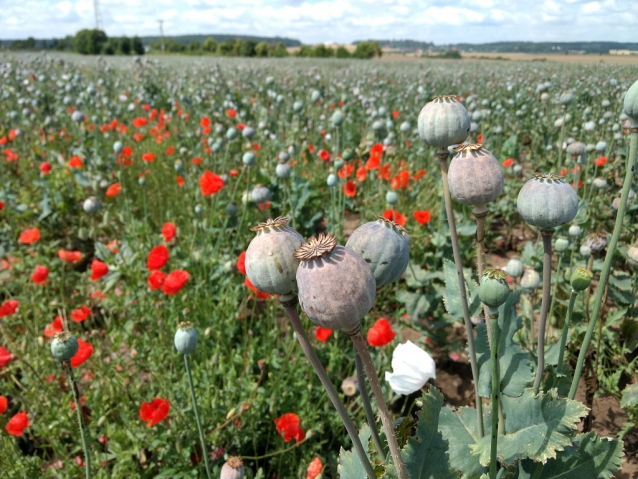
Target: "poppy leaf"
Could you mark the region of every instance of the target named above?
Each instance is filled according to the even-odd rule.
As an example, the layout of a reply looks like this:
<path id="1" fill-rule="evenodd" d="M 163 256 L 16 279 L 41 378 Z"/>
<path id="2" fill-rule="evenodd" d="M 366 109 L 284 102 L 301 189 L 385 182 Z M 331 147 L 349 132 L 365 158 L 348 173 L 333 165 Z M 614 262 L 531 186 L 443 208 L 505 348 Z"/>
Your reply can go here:
<path id="1" fill-rule="evenodd" d="M 341 448 L 338 461 L 339 461 L 338 471 L 340 479 L 359 479 L 363 477 L 367 477 L 366 471 L 357 454 L 352 451 L 346 451 L 342 448 Z M 364 425 L 359 433 L 359 438 L 365 450 L 368 457 L 370 456 L 368 446 L 371 436 L 371 431 L 368 425 Z"/>
<path id="2" fill-rule="evenodd" d="M 447 312 L 458 320 L 463 320 L 463 310 L 462 308 L 459 284 L 457 279 L 456 266 L 451 260 L 444 259 L 445 288 L 446 292 L 444 296 L 444 301 Z M 471 274 L 468 270 L 464 270 L 464 276 L 466 288 L 466 292 L 468 295 L 468 304 L 470 316 L 475 316 L 480 312 L 481 306 L 480 300 L 478 296 L 478 285 L 475 281 L 471 279 Z"/>
<path id="3" fill-rule="evenodd" d="M 461 479 L 479 479 L 483 474 L 487 473 L 487 468 L 481 465 L 478 457 L 471 454 L 470 448 L 470 444 L 475 444 L 479 438 L 477 435 L 477 418 L 475 409 L 468 407 L 460 407 L 457 412 L 453 412 L 449 407 L 441 408 L 439 419 L 439 427 L 444 439 L 448 441 L 449 445 L 449 456 L 454 468 L 461 472 Z M 488 430 L 490 426 L 488 414 L 484 414 L 483 420 L 484 424 L 484 429 Z"/>

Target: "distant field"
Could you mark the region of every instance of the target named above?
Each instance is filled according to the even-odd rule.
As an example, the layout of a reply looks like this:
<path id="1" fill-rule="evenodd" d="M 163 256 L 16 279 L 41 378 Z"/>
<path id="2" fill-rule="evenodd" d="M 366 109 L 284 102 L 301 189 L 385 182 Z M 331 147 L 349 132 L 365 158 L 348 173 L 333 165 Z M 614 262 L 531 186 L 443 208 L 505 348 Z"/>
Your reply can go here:
<path id="1" fill-rule="evenodd" d="M 462 52 L 463 59 L 497 59 L 497 57 L 513 61 L 540 61 L 544 60 L 553 62 L 572 63 L 595 63 L 624 64 L 634 64 L 638 65 L 638 55 L 628 56 L 585 54 L 581 55 L 575 54 L 566 55 L 560 54 L 538 54 L 516 53 L 476 53 Z M 418 59 L 421 58 L 413 54 L 401 54 L 394 52 L 387 52 L 384 50 L 383 60 L 395 61 L 405 59 Z"/>

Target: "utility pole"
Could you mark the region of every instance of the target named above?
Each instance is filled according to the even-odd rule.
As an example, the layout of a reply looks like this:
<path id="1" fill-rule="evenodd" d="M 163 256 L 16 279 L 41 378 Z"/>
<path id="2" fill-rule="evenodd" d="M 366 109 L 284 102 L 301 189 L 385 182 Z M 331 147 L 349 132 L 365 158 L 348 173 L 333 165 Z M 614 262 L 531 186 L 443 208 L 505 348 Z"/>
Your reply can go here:
<path id="1" fill-rule="evenodd" d="M 161 50 L 163 54 L 165 51 L 164 37 L 163 30 L 163 20 L 158 20 L 159 24 L 160 33 L 161 43 Z M 96 1 L 98 0 L 94 0 Z"/>
<path id="2" fill-rule="evenodd" d="M 99 0 L 93 0 L 94 9 L 95 17 L 95 27 L 98 31 L 101 27 L 101 17 L 99 5 Z"/>

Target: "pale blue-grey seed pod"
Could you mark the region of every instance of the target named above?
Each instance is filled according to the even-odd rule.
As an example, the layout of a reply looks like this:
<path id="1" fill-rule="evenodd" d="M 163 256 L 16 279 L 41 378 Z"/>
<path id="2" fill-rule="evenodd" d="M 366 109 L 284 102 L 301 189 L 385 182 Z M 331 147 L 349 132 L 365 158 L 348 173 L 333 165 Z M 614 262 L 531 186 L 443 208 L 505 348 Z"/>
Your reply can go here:
<path id="1" fill-rule="evenodd" d="M 536 174 L 533 178 L 528 181 L 520 190 L 517 201 L 517 208 L 521 216 L 528 224 L 537 226 L 544 230 L 552 230 L 556 227 L 568 223 L 573 220 L 578 211 L 578 196 L 572 187 L 557 175 Z"/>
<path id="2" fill-rule="evenodd" d="M 589 246 L 582 244 L 579 250 L 580 255 L 584 257 L 584 258 L 588 258 L 590 257 L 592 252 Z"/>
<path id="3" fill-rule="evenodd" d="M 559 103 L 564 106 L 570 105 L 573 101 L 574 97 L 573 93 L 569 92 L 568 92 L 561 94 L 559 98 Z"/>
<path id="4" fill-rule="evenodd" d="M 456 153 L 449 166 L 448 181 L 451 196 L 462 204 L 476 206 L 482 206 L 496 199 L 502 192 L 504 181 L 503 170 L 498 160 L 486 149 L 480 144 L 463 145 L 455 149 Z"/>
<path id="5" fill-rule="evenodd" d="M 116 141 L 113 145 L 113 150 L 115 154 L 118 154 L 122 152 L 123 150 L 123 146 L 122 142 L 118 141 Z"/>
<path id="6" fill-rule="evenodd" d="M 77 352 L 79 348 L 79 344 L 75 336 L 67 331 L 62 331 L 64 332 L 57 333 L 54 337 L 51 344 L 51 351 L 53 356 L 60 361 L 70 361 Z"/>
<path id="7" fill-rule="evenodd" d="M 625 95 L 624 100 L 624 112 L 632 121 L 632 127 L 638 127 L 638 81 L 636 81 L 628 90 Z"/>
<path id="8" fill-rule="evenodd" d="M 583 142 L 576 141 L 569 144 L 566 149 L 567 153 L 573 157 L 585 155 L 587 151 L 586 146 Z"/>
<path id="9" fill-rule="evenodd" d="M 295 101 L 293 104 L 293 111 L 296 113 L 298 113 L 302 111 L 304 106 L 303 102 L 301 101 Z"/>
<path id="10" fill-rule="evenodd" d="M 278 179 L 285 179 L 290 177 L 291 173 L 291 168 L 289 164 L 285 163 L 278 163 L 275 169 L 275 173 Z"/>
<path id="11" fill-rule="evenodd" d="M 333 174 L 329 174 L 326 182 L 328 187 L 335 187 L 338 183 L 338 179 L 337 175 Z"/>
<path id="12" fill-rule="evenodd" d="M 251 192 L 251 200 L 258 204 L 264 203 L 270 199 L 271 195 L 270 190 L 266 186 L 260 185 L 256 185 Z"/>
<path id="13" fill-rule="evenodd" d="M 581 235 L 582 231 L 581 227 L 577 224 L 571 224 L 568 230 L 568 234 L 572 237 L 577 237 Z"/>
<path id="14" fill-rule="evenodd" d="M 287 163 L 290 159 L 290 154 L 288 151 L 282 150 L 278 155 L 278 161 L 281 163 Z M 293 146 L 293 150 L 294 152 L 294 148 Z"/>
<path id="15" fill-rule="evenodd" d="M 386 193 L 385 199 L 388 204 L 392 205 L 396 205 L 398 202 L 399 198 L 398 194 L 395 191 L 391 190 Z"/>
<path id="16" fill-rule="evenodd" d="M 174 337 L 174 344 L 176 349 L 181 353 L 185 355 L 190 355 L 195 349 L 198 342 L 198 335 L 196 330 L 190 322 L 183 322 L 178 325 L 178 327 Z"/>
<path id="17" fill-rule="evenodd" d="M 245 166 L 251 166 L 255 165 L 257 160 L 256 156 L 253 152 L 249 151 L 244 153 L 242 157 L 242 161 Z"/>
<path id="18" fill-rule="evenodd" d="M 566 251 L 568 249 L 569 245 L 569 241 L 565 238 L 560 237 L 555 239 L 555 248 L 558 253 L 562 253 Z"/>
<path id="19" fill-rule="evenodd" d="M 379 216 L 377 221 L 369 222 L 357 228 L 349 238 L 345 246 L 360 255 L 369 266 L 375 278 L 377 287 L 396 282 L 406 270 L 409 260 L 409 243 L 402 234 L 403 228 L 398 224 Z"/>
<path id="20" fill-rule="evenodd" d="M 226 132 L 226 138 L 229 140 L 234 140 L 237 136 L 237 131 L 234 127 L 230 127 Z"/>
<path id="21" fill-rule="evenodd" d="M 524 269 L 524 265 L 522 261 L 518 258 L 513 258 L 508 261 L 506 267 L 506 271 L 508 275 L 514 278 L 517 278 L 523 275 Z"/>
<path id="22" fill-rule="evenodd" d="M 345 116 L 341 110 L 337 109 L 338 110 L 335 110 L 330 119 L 330 122 L 333 126 L 338 127 L 342 125 L 345 119 Z"/>
<path id="23" fill-rule="evenodd" d="M 90 215 L 94 215 L 100 211 L 102 207 L 101 202 L 95 197 L 88 197 L 83 203 L 83 209 L 86 213 Z"/>
<path id="24" fill-rule="evenodd" d="M 528 289 L 536 289 L 540 284 L 541 280 L 540 276 L 538 272 L 532 269 L 526 269 L 523 274 L 521 278 L 520 283 L 521 287 Z"/>
<path id="25" fill-rule="evenodd" d="M 607 143 L 604 141 L 600 141 L 595 144 L 595 149 L 598 153 L 602 153 L 605 152 L 607 147 Z"/>
<path id="26" fill-rule="evenodd" d="M 429 145 L 438 147 L 445 148 L 451 145 L 462 143 L 467 137 L 470 131 L 470 117 L 464 106 L 458 101 L 456 96 L 449 95 L 434 97 L 432 101 L 426 104 L 422 109 L 418 117 L 418 128 L 419 134 L 422 140 Z"/>
<path id="27" fill-rule="evenodd" d="M 311 93 L 311 100 L 313 103 L 318 101 L 320 99 L 321 95 L 321 93 L 317 90 L 313 90 Z"/>
<path id="28" fill-rule="evenodd" d="M 74 110 L 71 116 L 71 118 L 72 120 L 78 123 L 80 123 L 84 121 L 85 117 L 84 113 L 78 110 Z"/>
<path id="29" fill-rule="evenodd" d="M 245 126 L 243 130 L 242 131 L 242 137 L 249 140 L 253 138 L 255 134 L 255 129 L 249 126 Z"/>

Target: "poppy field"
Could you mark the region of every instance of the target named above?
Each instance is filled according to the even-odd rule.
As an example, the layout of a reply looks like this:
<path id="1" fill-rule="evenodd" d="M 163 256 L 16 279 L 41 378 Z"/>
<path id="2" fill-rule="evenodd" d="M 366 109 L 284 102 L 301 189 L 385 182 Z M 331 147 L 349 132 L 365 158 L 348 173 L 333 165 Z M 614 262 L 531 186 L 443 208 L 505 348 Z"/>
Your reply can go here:
<path id="1" fill-rule="evenodd" d="M 354 60 L 196 58 L 100 58 L 44 54 L 0 55 L 0 476 L 14 478 L 344 478 L 606 478 L 638 475 L 638 178 L 633 174 L 638 140 L 638 76 L 635 66 L 483 61 L 382 62 Z M 615 426 L 601 430 L 607 414 Z M 614 410 L 597 407 L 602 397 Z"/>

